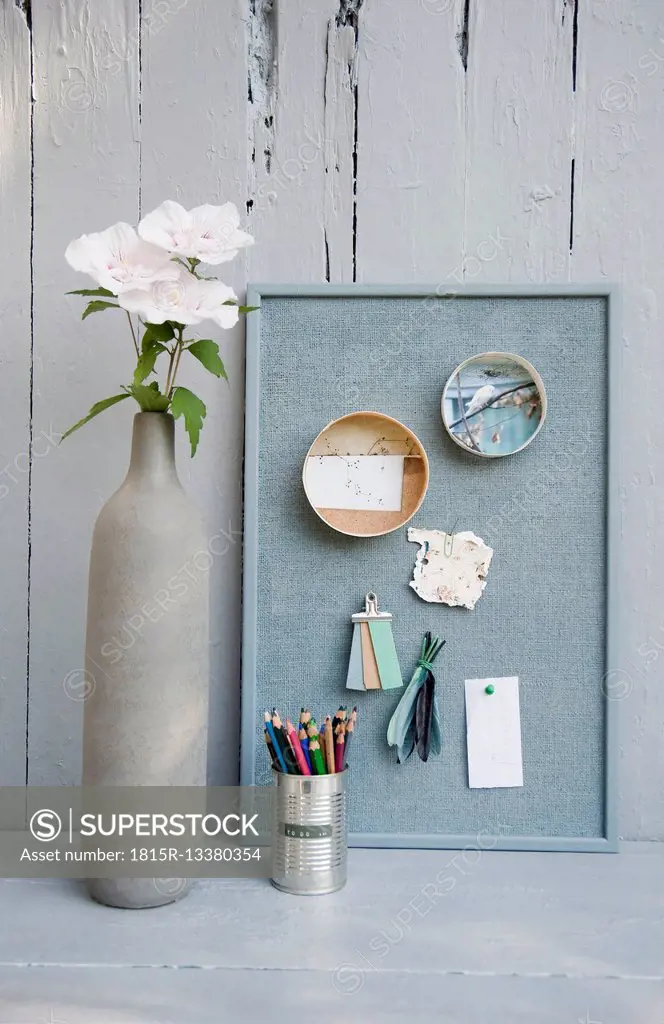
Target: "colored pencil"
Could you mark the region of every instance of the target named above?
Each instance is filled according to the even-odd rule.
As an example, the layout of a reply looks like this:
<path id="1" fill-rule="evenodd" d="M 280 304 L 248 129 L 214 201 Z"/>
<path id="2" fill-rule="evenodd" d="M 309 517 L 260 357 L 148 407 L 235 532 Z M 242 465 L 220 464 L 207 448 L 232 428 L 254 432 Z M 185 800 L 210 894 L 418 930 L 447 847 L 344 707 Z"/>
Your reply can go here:
<path id="1" fill-rule="evenodd" d="M 321 744 L 320 736 L 318 728 L 314 719 L 312 718 L 307 729 L 309 740 L 309 749 L 312 766 L 312 770 L 314 774 L 326 774 L 326 769 L 324 753 Z"/>
<path id="2" fill-rule="evenodd" d="M 326 715 L 320 729 L 309 709 L 301 708 L 299 723 L 294 723 L 287 717 L 283 722 L 276 707 L 264 713 L 264 736 L 272 767 L 282 773 L 308 776 L 315 775 L 335 774 L 344 771 L 347 765 L 348 751 L 357 725 L 357 706 L 350 711 L 342 705 L 333 716 Z"/>
<path id="3" fill-rule="evenodd" d="M 345 759 L 347 764 L 348 753 L 354 733 L 357 716 L 356 708 L 350 717 L 346 727 L 345 742 Z"/>
<path id="4" fill-rule="evenodd" d="M 325 725 L 324 748 L 328 773 L 333 774 L 335 771 L 334 736 L 332 724 L 329 714 L 325 719 Z"/>
<path id="5" fill-rule="evenodd" d="M 311 773 L 311 762 L 309 754 L 309 739 L 304 725 L 301 725 L 299 731 L 298 736 L 303 753 Z"/>
<path id="6" fill-rule="evenodd" d="M 347 715 L 347 711 L 345 707 L 341 705 L 333 717 L 332 722 L 333 730 L 335 735 L 337 734 L 337 730 L 338 726 L 341 722 L 345 722 Z"/>
<path id="7" fill-rule="evenodd" d="M 290 774 L 301 774 L 301 772 L 292 741 L 285 724 L 282 724 L 281 729 L 281 733 L 287 745 L 287 749 L 284 749 L 284 756 L 286 760 Z"/>
<path id="8" fill-rule="evenodd" d="M 323 758 L 327 772 L 329 772 L 327 738 L 328 727 L 330 724 L 330 720 L 329 716 L 325 716 L 325 718 L 321 725 L 319 735 L 319 741 Z"/>
<path id="9" fill-rule="evenodd" d="M 335 768 L 337 773 L 342 772 L 344 768 L 345 738 L 345 726 L 341 723 L 336 737 L 335 752 Z"/>
<path id="10" fill-rule="evenodd" d="M 272 715 L 272 722 L 277 740 L 280 746 L 283 758 L 286 764 L 286 771 L 291 774 L 299 774 L 297 762 L 287 735 L 284 729 L 278 712 L 274 709 Z"/>
<path id="11" fill-rule="evenodd" d="M 316 775 L 322 775 L 326 774 L 325 765 L 319 743 L 318 739 L 310 739 L 309 746 L 310 754 L 312 762 L 312 766 Z"/>
<path id="12" fill-rule="evenodd" d="M 301 774 L 304 775 L 310 775 L 311 771 L 303 752 L 298 735 L 291 721 L 287 718 L 285 728 L 289 739 Z"/>
<path id="13" fill-rule="evenodd" d="M 265 729 L 270 739 L 275 755 L 277 762 L 277 766 L 283 773 L 288 773 L 288 768 L 282 753 L 281 748 L 277 740 L 270 713 L 267 710 L 264 715 L 265 721 Z"/>
<path id="14" fill-rule="evenodd" d="M 264 729 L 264 736 L 270 757 L 271 763 L 273 768 L 278 768 L 278 763 L 276 758 L 276 754 L 272 745 L 269 734 L 266 727 Z"/>

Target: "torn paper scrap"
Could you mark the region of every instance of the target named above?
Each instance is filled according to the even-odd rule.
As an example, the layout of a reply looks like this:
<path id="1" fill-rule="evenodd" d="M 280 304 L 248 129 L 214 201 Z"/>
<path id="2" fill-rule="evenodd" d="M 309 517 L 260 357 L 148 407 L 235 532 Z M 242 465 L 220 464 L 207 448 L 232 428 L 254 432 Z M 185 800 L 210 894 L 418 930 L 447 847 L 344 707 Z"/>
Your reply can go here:
<path id="1" fill-rule="evenodd" d="M 343 455 L 320 456 L 308 456 L 306 465 L 305 486 L 310 501 L 315 508 L 382 511 L 401 511 L 404 474 L 404 455 Z"/>
<path id="2" fill-rule="evenodd" d="M 466 608 L 472 610 L 484 591 L 487 575 L 493 554 L 493 549 L 487 546 L 483 540 L 470 531 L 449 534 L 444 531 L 408 528 L 408 541 L 420 544 L 410 585 L 423 600 Z"/>
<path id="3" fill-rule="evenodd" d="M 502 677 L 465 680 L 468 774 L 469 788 L 499 788 L 522 787 L 524 783 L 519 700 L 519 677 Z"/>

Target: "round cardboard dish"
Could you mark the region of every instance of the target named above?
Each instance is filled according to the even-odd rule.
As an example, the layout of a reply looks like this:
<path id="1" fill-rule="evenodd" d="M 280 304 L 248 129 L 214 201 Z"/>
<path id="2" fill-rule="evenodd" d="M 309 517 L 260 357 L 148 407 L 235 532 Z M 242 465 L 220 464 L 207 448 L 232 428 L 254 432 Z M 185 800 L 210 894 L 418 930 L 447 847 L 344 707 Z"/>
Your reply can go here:
<path id="1" fill-rule="evenodd" d="M 331 422 L 321 431 L 312 444 L 305 459 L 302 476 L 304 489 L 310 504 L 320 519 L 333 529 L 346 535 L 358 537 L 372 537 L 384 535 L 399 529 L 413 517 L 423 502 L 429 482 L 429 467 L 427 455 L 421 443 L 414 433 L 396 419 L 377 412 L 363 411 L 349 414 Z M 403 456 L 403 485 L 400 510 L 386 511 L 378 509 L 346 509 L 317 506 L 307 481 L 308 460 L 323 456 L 350 456 L 354 455 Z"/>

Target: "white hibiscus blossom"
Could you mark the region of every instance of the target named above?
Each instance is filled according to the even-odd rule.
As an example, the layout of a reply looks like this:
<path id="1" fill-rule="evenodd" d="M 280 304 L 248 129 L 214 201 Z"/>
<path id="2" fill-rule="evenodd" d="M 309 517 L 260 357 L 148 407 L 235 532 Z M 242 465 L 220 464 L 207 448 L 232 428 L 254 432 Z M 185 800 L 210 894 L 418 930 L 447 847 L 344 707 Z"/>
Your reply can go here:
<path id="1" fill-rule="evenodd" d="M 148 288 L 154 283 L 177 279 L 179 270 L 164 250 L 140 238 L 134 228 L 122 221 L 101 232 L 81 236 L 70 243 L 65 252 L 65 258 L 72 268 L 91 276 L 96 283 L 117 295 L 140 288 Z"/>
<path id="2" fill-rule="evenodd" d="M 137 229 L 141 238 L 175 255 L 200 261 L 210 265 L 215 265 L 232 260 L 240 249 L 254 244 L 252 236 L 239 228 L 240 220 L 236 206 L 229 202 L 220 206 L 203 205 L 188 211 L 175 201 L 167 200 L 141 220 Z"/>
<path id="3" fill-rule="evenodd" d="M 200 206 L 188 211 L 174 201 L 166 201 L 142 220 L 137 229 L 122 221 L 99 233 L 81 236 L 68 245 L 65 255 L 70 266 L 91 276 L 98 287 L 77 289 L 68 293 L 86 299 L 81 320 L 107 312 L 117 317 L 119 309 L 133 355 L 133 372 L 128 368 L 129 382 L 115 387 L 115 392 L 92 405 L 88 412 L 65 432 L 64 439 L 107 410 L 132 397 L 144 414 L 172 416 L 176 420 L 183 420 L 194 456 L 206 414 L 206 404 L 181 382 L 181 376 L 196 363 L 215 377 L 229 380 L 218 345 L 207 327 L 200 328 L 201 338 L 189 329 L 209 320 L 224 330 L 234 327 L 253 307 L 240 305 L 233 288 L 207 274 L 199 276 L 198 267 L 201 263 L 218 264 L 234 259 L 240 249 L 253 244 L 253 238 L 240 228 L 238 211 L 232 203 Z"/>
<path id="4" fill-rule="evenodd" d="M 239 318 L 237 305 L 223 305 L 230 300 L 237 302 L 237 297 L 233 289 L 221 282 L 198 279 L 181 267 L 176 280 L 154 283 L 149 290 L 134 290 L 121 294 L 118 300 L 121 306 L 130 313 L 138 314 L 144 322 L 162 325 L 166 320 L 188 325 L 198 324 L 207 319 L 211 319 L 219 326 L 226 329 L 234 326 Z"/>

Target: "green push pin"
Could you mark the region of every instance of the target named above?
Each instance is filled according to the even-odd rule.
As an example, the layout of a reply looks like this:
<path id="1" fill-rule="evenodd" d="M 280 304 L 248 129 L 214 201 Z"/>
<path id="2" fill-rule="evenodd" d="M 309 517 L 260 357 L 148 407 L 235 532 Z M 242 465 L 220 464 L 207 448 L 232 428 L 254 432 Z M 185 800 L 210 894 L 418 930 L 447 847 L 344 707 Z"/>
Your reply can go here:
<path id="1" fill-rule="evenodd" d="M 488 684 L 485 688 L 485 692 L 487 695 L 491 695 L 495 693 L 495 688 L 493 684 Z"/>

